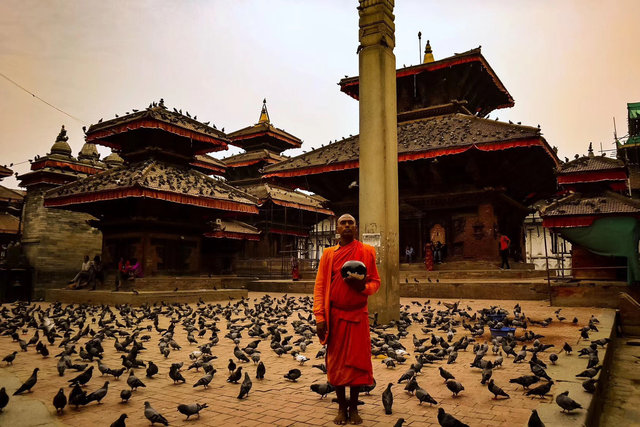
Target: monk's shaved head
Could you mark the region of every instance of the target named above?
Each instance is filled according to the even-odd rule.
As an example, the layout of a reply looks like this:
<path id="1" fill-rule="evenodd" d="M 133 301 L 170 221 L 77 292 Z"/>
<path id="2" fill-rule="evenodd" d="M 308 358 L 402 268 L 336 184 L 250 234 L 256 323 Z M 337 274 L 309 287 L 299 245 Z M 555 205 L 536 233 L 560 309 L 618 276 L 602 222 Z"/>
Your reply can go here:
<path id="1" fill-rule="evenodd" d="M 337 223 L 336 231 L 339 236 L 340 234 L 340 245 L 348 244 L 356 238 L 357 232 L 357 224 L 355 219 L 352 215 L 348 214 L 343 214 L 338 218 Z"/>
<path id="2" fill-rule="evenodd" d="M 355 224 L 356 222 L 356 221 L 354 217 L 350 214 L 346 213 L 339 217 L 337 222 L 339 223 L 345 219 L 351 219 Z"/>

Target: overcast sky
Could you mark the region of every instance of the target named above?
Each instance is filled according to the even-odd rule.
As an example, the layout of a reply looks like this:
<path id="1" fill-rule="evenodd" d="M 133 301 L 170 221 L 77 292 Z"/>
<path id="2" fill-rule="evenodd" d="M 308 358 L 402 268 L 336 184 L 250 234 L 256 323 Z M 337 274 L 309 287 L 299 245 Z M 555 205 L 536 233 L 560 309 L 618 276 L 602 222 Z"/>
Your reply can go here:
<path id="1" fill-rule="evenodd" d="M 267 99 L 272 123 L 304 140 L 304 150 L 358 132 L 358 102 L 339 91 L 337 83 L 343 76 L 358 74 L 358 29 L 357 0 L 177 0 L 171 1 L 37 0 L 1 0 L 0 5 L 0 72 L 79 121 L 46 105 L 0 76 L 0 165 L 14 163 L 13 169 L 21 174 L 29 170 L 27 159 L 48 153 L 62 124 L 66 124 L 74 156 L 83 144 L 82 126 L 144 107 L 162 97 L 168 106 L 183 109 L 230 132 L 257 122 L 263 97 Z M 619 137 L 627 134 L 626 103 L 640 101 L 640 0 L 547 0 L 462 0 L 450 1 L 396 0 L 396 67 L 419 63 L 417 31 L 430 40 L 436 60 L 480 46 L 484 55 L 515 100 L 515 108 L 494 111 L 490 116 L 534 126 L 540 124 L 548 143 L 559 148 L 560 157 L 584 154 L 591 140 L 596 148 L 613 149 L 613 116 L 616 120 Z M 16 180 L 7 178 L 1 184 L 16 188 Z"/>

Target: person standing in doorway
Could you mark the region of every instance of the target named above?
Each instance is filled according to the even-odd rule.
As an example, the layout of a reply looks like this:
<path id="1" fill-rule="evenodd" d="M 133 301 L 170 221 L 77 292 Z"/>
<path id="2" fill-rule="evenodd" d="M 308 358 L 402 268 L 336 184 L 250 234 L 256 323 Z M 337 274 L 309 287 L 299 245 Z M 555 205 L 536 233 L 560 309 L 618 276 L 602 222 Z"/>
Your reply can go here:
<path id="1" fill-rule="evenodd" d="M 510 269 L 509 261 L 508 259 L 510 243 L 510 239 L 506 235 L 501 233 L 499 236 L 499 249 L 502 262 L 500 269 Z"/>

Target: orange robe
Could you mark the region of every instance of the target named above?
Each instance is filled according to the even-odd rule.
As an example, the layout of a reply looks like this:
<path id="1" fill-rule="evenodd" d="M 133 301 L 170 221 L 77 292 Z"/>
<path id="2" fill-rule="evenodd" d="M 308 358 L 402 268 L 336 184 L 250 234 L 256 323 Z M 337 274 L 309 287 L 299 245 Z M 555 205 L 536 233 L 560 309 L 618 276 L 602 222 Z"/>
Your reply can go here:
<path id="1" fill-rule="evenodd" d="M 335 386 L 347 386 L 368 385 L 373 383 L 373 372 L 371 360 L 371 348 L 367 302 L 368 296 L 374 294 L 380 288 L 380 280 L 376 265 L 376 255 L 373 247 L 355 240 L 348 245 L 331 247 L 324 250 L 317 273 L 314 291 L 314 312 L 317 322 L 325 321 L 327 325 L 327 334 L 321 344 L 327 344 L 326 364 L 329 383 Z M 343 263 L 350 260 L 357 260 L 364 263 L 367 269 L 365 289 L 361 292 L 355 291 L 344 282 L 340 271 Z"/>

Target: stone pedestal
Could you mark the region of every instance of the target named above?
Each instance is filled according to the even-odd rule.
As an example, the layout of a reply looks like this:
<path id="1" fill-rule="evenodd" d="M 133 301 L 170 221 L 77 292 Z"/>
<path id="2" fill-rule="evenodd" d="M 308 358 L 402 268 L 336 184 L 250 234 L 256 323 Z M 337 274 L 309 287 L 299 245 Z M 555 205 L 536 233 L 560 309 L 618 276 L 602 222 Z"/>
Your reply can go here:
<path id="1" fill-rule="evenodd" d="M 394 0 L 360 0 L 359 11 L 359 100 L 360 153 L 359 164 L 359 228 L 361 241 L 376 245 L 381 286 L 380 291 L 368 300 L 370 313 L 378 312 L 378 322 L 385 323 L 399 317 L 399 251 L 398 232 L 399 224 L 396 85 L 396 68 L 393 50 L 395 44 L 393 7 Z"/>

